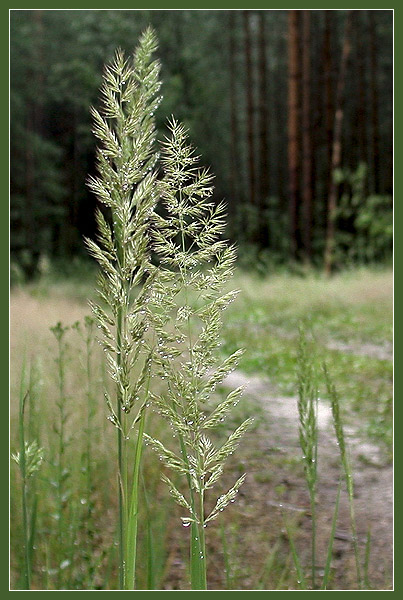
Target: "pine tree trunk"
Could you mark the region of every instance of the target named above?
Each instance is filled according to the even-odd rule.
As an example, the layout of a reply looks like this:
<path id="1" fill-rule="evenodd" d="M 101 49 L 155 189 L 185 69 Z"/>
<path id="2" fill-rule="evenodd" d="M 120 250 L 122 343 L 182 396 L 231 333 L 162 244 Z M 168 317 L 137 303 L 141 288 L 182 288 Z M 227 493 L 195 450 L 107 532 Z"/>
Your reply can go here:
<path id="1" fill-rule="evenodd" d="M 256 184 L 255 163 L 254 140 L 253 97 L 253 85 L 252 68 L 251 47 L 250 20 L 250 11 L 244 10 L 243 15 L 244 43 L 244 48 L 246 72 L 246 98 L 247 120 L 247 144 L 249 191 L 249 199 L 252 205 L 256 206 Z"/>
<path id="2" fill-rule="evenodd" d="M 275 185 L 275 192 L 278 199 L 279 210 L 283 213 L 287 213 L 288 190 L 285 183 L 288 179 L 287 168 L 287 144 L 284 144 L 284 132 L 287 127 L 287 111 L 284 111 L 284 91 L 287 87 L 287 79 L 288 75 L 284 70 L 277 67 L 273 71 L 271 79 L 272 99 L 271 104 L 273 108 L 273 113 L 272 128 L 274 141 L 272 157 L 275 165 L 275 175 L 272 179 L 272 185 Z M 275 32 L 276 38 L 273 55 L 281 57 L 286 54 L 287 44 L 284 34 L 281 21 Z"/>
<path id="3" fill-rule="evenodd" d="M 311 84 L 311 14 L 309 10 L 304 10 L 302 15 L 303 19 L 302 71 L 302 148 L 303 158 L 302 162 L 303 198 L 303 232 L 304 254 L 305 259 L 310 262 L 312 255 L 312 202 L 313 198 L 312 183 L 312 144 L 311 121 L 311 101 L 310 103 Z"/>
<path id="4" fill-rule="evenodd" d="M 380 168 L 379 145 L 379 117 L 378 112 L 379 108 L 378 103 L 377 61 L 377 54 L 378 50 L 377 45 L 377 40 L 375 14 L 373 10 L 369 10 L 369 17 L 370 49 L 370 70 L 371 76 L 370 83 L 371 105 L 372 129 L 372 151 L 373 187 L 373 191 L 375 194 L 380 193 Z"/>
<path id="5" fill-rule="evenodd" d="M 267 88 L 267 70 L 266 47 L 265 22 L 265 12 L 262 10 L 258 12 L 259 18 L 258 49 L 259 54 L 258 58 L 259 80 L 259 176 L 260 184 L 259 191 L 260 227 L 260 243 L 262 247 L 268 247 L 268 225 L 264 216 L 263 218 L 263 212 L 266 208 L 268 203 L 269 189 L 269 160 L 268 137 L 268 111 Z"/>
<path id="6" fill-rule="evenodd" d="M 332 22 L 332 18 L 331 11 L 326 10 L 324 13 L 325 24 L 323 54 L 324 81 L 325 115 L 325 140 L 327 152 L 327 172 L 326 193 L 329 194 L 331 183 L 331 164 L 333 140 L 334 113 L 333 94 L 333 70 L 331 44 Z"/>
<path id="7" fill-rule="evenodd" d="M 235 39 L 236 23 L 236 12 L 231 10 L 229 13 L 229 85 L 230 115 L 230 137 L 231 143 L 230 154 L 231 158 L 230 163 L 230 175 L 231 179 L 230 186 L 232 198 L 229 204 L 229 210 L 234 220 L 239 202 L 239 192 L 238 185 L 240 169 L 239 160 L 239 150 L 238 146 L 239 134 L 237 113 L 236 74 L 236 43 Z"/>
<path id="8" fill-rule="evenodd" d="M 299 61 L 299 43 L 298 10 L 290 10 L 288 13 L 288 152 L 289 198 L 290 251 L 292 260 L 296 258 L 297 248 L 297 216 L 299 189 L 298 181 L 299 173 L 299 106 L 300 84 Z"/>
<path id="9" fill-rule="evenodd" d="M 335 109 L 334 129 L 332 149 L 331 168 L 331 183 L 328 200 L 327 211 L 327 224 L 325 254 L 324 261 L 326 274 L 330 275 L 333 266 L 334 256 L 335 234 L 335 215 L 337 207 L 337 202 L 338 186 L 334 177 L 335 171 L 341 167 L 342 161 L 342 134 L 344 111 L 344 101 L 346 77 L 351 53 L 351 37 L 354 20 L 354 11 L 349 10 L 346 16 L 344 36 L 341 61 L 337 85 Z"/>
<path id="10" fill-rule="evenodd" d="M 365 23 L 357 21 L 357 48 L 356 52 L 358 88 L 357 132 L 358 146 L 358 159 L 360 163 L 368 164 L 368 154 L 367 149 L 368 145 L 367 132 L 367 96 L 366 92 L 367 88 L 366 79 L 366 51 L 365 47 L 366 31 Z M 365 11 L 361 16 L 366 17 Z"/>

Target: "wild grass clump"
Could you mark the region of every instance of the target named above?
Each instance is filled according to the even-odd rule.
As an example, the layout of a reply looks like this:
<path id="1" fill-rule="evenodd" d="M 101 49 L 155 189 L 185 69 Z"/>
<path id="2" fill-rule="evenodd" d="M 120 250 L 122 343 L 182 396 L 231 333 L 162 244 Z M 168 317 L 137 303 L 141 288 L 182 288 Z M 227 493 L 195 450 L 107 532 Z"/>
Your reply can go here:
<path id="1" fill-rule="evenodd" d="M 204 526 L 233 500 L 243 480 L 243 475 L 228 492 L 220 497 L 209 515 L 205 515 L 204 492 L 215 484 L 222 472 L 224 462 L 235 449 L 250 421 L 244 422 L 220 449 L 216 449 L 204 432 L 216 425 L 237 401 L 243 390 L 235 390 L 206 418 L 199 404 L 206 403 L 215 387 L 236 366 L 240 353 L 234 353 L 204 381 L 205 374 L 215 365 L 214 352 L 219 344 L 220 313 L 235 298 L 235 292 L 221 293 L 222 287 L 231 275 L 235 251 L 219 238 L 225 228 L 224 205 L 211 202 L 212 178 L 206 169 L 196 169 L 193 150 L 186 142 L 186 130 L 173 119 L 169 126 L 171 136 L 163 143 L 161 163 L 164 173 L 163 180 L 157 181 L 154 112 L 159 102 L 159 63 L 150 59 L 157 46 L 154 33 L 149 29 L 143 35 L 131 65 L 118 50 L 114 63 L 105 69 L 102 93 L 104 103 L 102 114 L 93 108 L 94 133 L 102 143 L 97 153 L 99 177 L 90 177 L 89 185 L 103 204 L 110 209 L 111 226 L 99 209 L 97 215 L 99 244 L 87 239 L 87 246 L 101 267 L 98 291 L 100 303 L 91 303 L 112 377 L 116 384 L 116 397 L 114 401 L 105 393 L 110 414 L 108 418 L 117 428 L 119 496 L 120 585 L 122 589 L 133 589 L 135 585 L 136 544 L 138 524 L 139 481 L 146 408 L 150 400 L 169 421 L 180 439 L 180 457 L 167 449 L 151 436 L 146 437 L 169 466 L 186 475 L 190 496 L 188 501 L 165 475 L 173 497 L 190 512 L 184 523 L 192 525 L 192 588 L 206 589 Z M 168 393 L 159 398 L 149 390 L 154 369 L 162 379 L 168 378 Z M 197 338 L 192 337 L 190 320 L 196 318 L 203 326 Z M 161 196 L 167 216 L 159 218 L 153 209 Z M 190 288 L 198 291 L 197 307 L 189 304 L 188 293 Z M 161 267 L 155 267 L 150 259 L 151 248 L 157 253 Z M 136 430 L 136 446 L 130 456 L 130 439 Z M 149 235 L 151 219 L 153 223 L 153 244 Z M 213 263 L 208 271 L 202 272 L 204 264 Z"/>
<path id="2" fill-rule="evenodd" d="M 316 505 L 317 501 L 318 463 L 319 452 L 318 445 L 318 389 L 319 381 L 317 367 L 317 357 L 308 348 L 307 336 L 305 325 L 301 324 L 299 330 L 298 358 L 297 365 L 298 393 L 299 435 L 305 478 L 310 498 L 311 520 L 311 568 L 310 589 L 319 589 L 317 582 L 317 553 L 316 549 L 317 517 Z M 329 584 L 332 558 L 333 545 L 335 537 L 342 483 L 345 482 L 350 512 L 350 523 L 354 552 L 357 583 L 357 589 L 362 589 L 363 585 L 361 561 L 359 553 L 356 522 L 354 506 L 353 475 L 347 449 L 340 410 L 340 403 L 337 391 L 326 364 L 323 362 L 323 370 L 326 387 L 331 404 L 333 423 L 337 445 L 339 450 L 340 470 L 340 478 L 336 496 L 325 564 L 320 589 L 326 590 Z M 299 585 L 303 589 L 308 589 L 308 581 L 294 541 L 294 535 L 290 526 L 286 524 L 293 559 L 297 573 Z M 370 546 L 370 535 L 367 542 L 363 564 L 365 573 L 367 574 Z M 368 578 L 366 574 L 365 583 L 369 586 Z"/>
<path id="3" fill-rule="evenodd" d="M 26 439 L 25 411 L 30 395 L 30 386 L 25 390 L 25 358 L 21 378 L 19 403 L 19 451 L 10 455 L 19 468 L 21 481 L 21 492 L 20 496 L 21 500 L 23 540 L 23 568 L 21 576 L 21 588 L 28 591 L 31 587 L 33 552 L 35 543 L 38 497 L 36 490 L 36 478 L 44 457 L 44 449 L 40 447 L 39 443 L 37 439 Z"/>
<path id="4" fill-rule="evenodd" d="M 224 205 L 212 202 L 212 177 L 207 170 L 197 167 L 197 158 L 187 140 L 187 133 L 184 127 L 172 119 L 169 125 L 170 134 L 163 143 L 161 160 L 165 173 L 161 183 L 161 194 L 166 216 L 155 217 L 157 226 L 153 234 L 155 250 L 160 258 L 165 284 L 157 293 L 164 294 L 170 320 L 159 312 L 153 322 L 157 343 L 157 353 L 154 358 L 160 377 L 167 380 L 165 394 L 151 395 L 153 405 L 168 422 L 179 444 L 176 451 L 169 450 L 159 441 L 150 436 L 145 438 L 168 468 L 186 477 L 188 491 L 186 497 L 164 473 L 163 478 L 176 502 L 189 513 L 182 519 L 184 526 L 191 526 L 191 580 L 193 589 L 207 589 L 206 566 L 205 528 L 209 522 L 217 518 L 227 505 L 234 501 L 246 475 L 241 476 L 230 489 L 219 497 L 211 511 L 205 513 L 205 495 L 218 482 L 228 458 L 235 450 L 251 422 L 248 418 L 217 449 L 208 434 L 226 418 L 231 408 L 237 404 L 243 391 L 242 387 L 235 389 L 212 410 L 208 402 L 216 388 L 238 364 L 243 351 L 237 351 L 220 363 L 217 352 L 220 342 L 221 313 L 236 297 L 237 291 L 223 292 L 223 288 L 232 274 L 235 257 L 235 249 L 221 239 L 225 226 Z M 154 300 L 157 309 L 159 302 Z"/>
<path id="5" fill-rule="evenodd" d="M 103 104 L 101 114 L 93 107 L 94 133 L 102 145 L 97 149 L 98 177 L 90 177 L 89 186 L 103 205 L 110 209 L 110 223 L 101 210 L 97 209 L 98 244 L 91 240 L 85 240 L 89 250 L 101 267 L 98 283 L 99 303 L 90 303 L 101 335 L 110 375 L 117 387 L 114 401 L 105 390 L 105 398 L 110 412 L 109 419 L 117 429 L 119 516 L 120 588 L 133 590 L 135 583 L 135 569 L 139 478 L 144 426 L 144 410 L 148 401 L 148 393 L 152 364 L 153 346 L 144 338 L 148 327 L 147 304 L 157 272 L 150 260 L 149 223 L 157 198 L 157 183 L 154 112 L 160 101 L 159 62 L 151 60 L 156 47 L 156 40 L 152 29 L 144 31 L 132 61 L 126 59 L 118 49 L 113 63 L 105 68 L 103 85 L 101 89 Z M 130 441 L 134 434 L 136 438 L 134 453 L 129 459 Z M 132 376 L 136 367 L 137 379 L 133 383 Z"/>

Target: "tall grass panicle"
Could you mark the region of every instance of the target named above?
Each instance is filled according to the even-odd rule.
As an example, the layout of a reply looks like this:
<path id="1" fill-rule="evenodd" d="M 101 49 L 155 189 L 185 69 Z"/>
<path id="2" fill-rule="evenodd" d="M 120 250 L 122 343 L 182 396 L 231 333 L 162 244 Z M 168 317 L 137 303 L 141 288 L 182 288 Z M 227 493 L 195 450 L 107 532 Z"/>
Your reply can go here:
<path id="1" fill-rule="evenodd" d="M 310 498 L 312 531 L 311 540 L 311 581 L 310 589 L 318 589 L 316 562 L 317 502 L 318 460 L 318 390 L 319 378 L 317 368 L 317 356 L 310 350 L 304 323 L 299 326 L 299 336 L 297 369 L 298 389 L 299 440 L 303 458 L 305 477 Z M 340 498 L 343 478 L 346 483 L 350 512 L 350 520 L 355 556 L 358 589 L 362 589 L 362 580 L 354 509 L 352 472 L 348 455 L 340 412 L 340 404 L 336 389 L 325 363 L 323 368 L 327 390 L 331 403 L 333 422 L 336 438 L 339 449 L 341 473 L 336 495 L 327 548 L 326 559 L 320 589 L 324 590 L 328 589 L 330 579 L 333 548 L 339 511 Z M 293 560 L 297 573 L 299 586 L 304 590 L 308 589 L 308 583 L 300 557 L 295 544 L 292 528 L 285 522 Z M 370 542 L 368 540 L 368 554 Z"/>
<path id="2" fill-rule="evenodd" d="M 301 323 L 299 330 L 298 357 L 298 403 L 299 425 L 299 439 L 303 457 L 304 471 L 310 498 L 312 531 L 311 542 L 311 577 L 312 589 L 315 589 L 316 561 L 316 510 L 318 443 L 318 425 L 317 421 L 318 405 L 318 384 L 316 370 L 312 356 L 307 347 L 306 331 Z"/>
<path id="3" fill-rule="evenodd" d="M 144 409 L 148 401 L 152 348 L 144 339 L 148 327 L 147 306 L 156 272 L 150 261 L 149 236 L 149 221 L 157 200 L 157 174 L 155 167 L 158 156 L 154 150 L 155 134 L 154 113 L 160 101 L 159 61 L 151 58 L 157 47 L 155 33 L 149 28 L 142 35 L 132 60 L 127 60 L 121 51 L 117 51 L 113 63 L 105 68 L 103 85 L 101 89 L 103 104 L 101 112 L 91 109 L 94 122 L 93 132 L 101 143 L 97 151 L 98 177 L 89 177 L 89 186 L 103 205 L 109 209 L 109 218 L 99 209 L 96 214 L 99 243 L 86 239 L 88 249 L 101 267 L 98 284 L 99 303 L 90 303 L 100 331 L 110 374 L 116 385 L 116 397 L 114 401 L 105 391 L 105 397 L 110 413 L 108 418 L 117 428 L 118 477 L 119 483 L 119 521 L 120 589 L 133 589 L 135 584 L 135 568 L 139 471 L 144 423 Z M 137 429 L 136 445 L 129 463 L 130 436 Z"/>
<path id="4" fill-rule="evenodd" d="M 342 474 L 345 481 L 349 505 L 350 518 L 350 522 L 355 559 L 355 563 L 358 589 L 362 589 L 363 583 L 361 569 L 361 562 L 359 553 L 357 527 L 356 522 L 354 503 L 354 491 L 353 474 L 347 446 L 345 441 L 345 437 L 340 409 L 340 402 L 339 395 L 326 363 L 323 363 L 323 369 L 327 391 L 331 404 L 333 425 L 339 450 Z"/>
<path id="5" fill-rule="evenodd" d="M 167 448 L 158 440 L 146 435 L 147 441 L 168 468 L 185 476 L 189 493 L 184 495 L 165 474 L 163 478 L 176 502 L 185 509 L 188 515 L 182 518 L 184 526 L 191 526 L 191 584 L 193 589 L 206 589 L 206 564 L 205 527 L 234 499 L 246 475 L 241 476 L 228 491 L 219 496 L 210 512 L 205 511 L 205 494 L 216 484 L 223 471 L 225 462 L 237 447 L 252 419 L 244 421 L 220 447 L 216 447 L 208 435 L 226 416 L 242 394 L 242 386 L 234 390 L 214 408 L 208 403 L 216 387 L 238 364 L 242 351 L 237 351 L 220 364 L 217 358 L 217 350 L 220 344 L 221 313 L 236 297 L 237 291 L 223 293 L 223 287 L 232 275 L 235 258 L 235 249 L 220 238 L 225 228 L 224 204 L 212 201 L 212 175 L 205 169 L 199 168 L 193 148 L 187 143 L 187 130 L 173 118 L 169 123 L 169 134 L 162 146 L 161 162 L 165 173 L 160 187 L 165 216 L 155 216 L 154 248 L 159 257 L 165 281 L 163 289 L 156 291 L 153 300 L 156 309 L 160 303 L 160 295 L 164 294 L 170 317 L 163 310 L 155 311 L 153 324 L 157 339 L 157 352 L 154 360 L 159 368 L 159 375 L 167 382 L 165 394 L 151 396 L 154 406 L 169 423 L 180 445 L 175 452 Z"/>

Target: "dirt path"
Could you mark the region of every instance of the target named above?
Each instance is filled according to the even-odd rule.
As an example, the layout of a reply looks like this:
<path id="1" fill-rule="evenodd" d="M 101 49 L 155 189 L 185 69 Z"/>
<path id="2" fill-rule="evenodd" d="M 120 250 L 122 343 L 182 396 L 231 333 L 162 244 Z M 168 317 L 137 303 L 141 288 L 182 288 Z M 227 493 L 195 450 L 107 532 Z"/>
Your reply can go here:
<path id="1" fill-rule="evenodd" d="M 349 353 L 360 356 L 366 356 L 374 359 L 393 361 L 393 349 L 391 344 L 379 345 L 369 343 L 357 344 L 348 344 L 348 343 L 336 340 L 326 340 L 323 345 L 330 350 L 337 350 L 337 351 Z"/>
<path id="2" fill-rule="evenodd" d="M 360 356 L 366 356 L 374 359 L 393 361 L 393 347 L 391 343 L 386 342 L 383 345 L 370 343 L 369 342 L 363 343 L 345 342 L 340 340 L 328 338 L 320 338 L 318 341 L 322 344 L 321 345 L 330 350 L 335 350 Z M 291 333 L 279 327 L 272 327 L 273 333 L 280 338 L 289 339 L 296 339 L 295 333 Z"/>
<path id="3" fill-rule="evenodd" d="M 360 545 L 364 549 L 368 529 L 371 530 L 370 582 L 374 589 L 390 589 L 392 577 L 393 511 L 393 475 L 392 466 L 384 464 L 379 449 L 373 444 L 358 438 L 358 427 L 345 428 L 354 473 L 355 495 L 355 507 Z M 280 447 L 283 452 L 297 457 L 300 452 L 298 445 L 298 422 L 297 401 L 295 397 L 284 397 L 277 394 L 273 385 L 268 381 L 256 376 L 248 376 L 239 371 L 234 371 L 223 384 L 232 388 L 247 384 L 246 395 L 261 404 L 267 412 L 268 420 L 268 435 L 271 444 Z M 318 469 L 319 473 L 318 518 L 318 546 L 325 552 L 339 476 L 338 451 L 332 428 L 332 419 L 330 405 L 320 400 L 318 410 L 319 446 Z M 336 538 L 333 550 L 335 572 L 341 574 L 341 582 L 346 582 L 345 575 L 347 571 L 354 572 L 354 562 L 351 539 L 349 531 L 349 515 L 347 499 L 344 494 L 341 499 Z M 307 536 L 309 533 L 309 522 L 306 520 Z M 289 508 L 298 511 L 298 505 Z M 348 583 L 354 588 L 354 580 Z M 302 481 L 297 485 L 304 486 Z"/>

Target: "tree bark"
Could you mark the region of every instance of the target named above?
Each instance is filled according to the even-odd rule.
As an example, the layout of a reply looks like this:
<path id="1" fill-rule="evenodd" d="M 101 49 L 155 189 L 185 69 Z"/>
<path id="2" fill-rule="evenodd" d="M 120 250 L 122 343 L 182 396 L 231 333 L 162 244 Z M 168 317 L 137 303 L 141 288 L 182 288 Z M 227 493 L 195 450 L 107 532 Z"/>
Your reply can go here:
<path id="1" fill-rule="evenodd" d="M 377 61 L 377 54 L 378 50 L 377 45 L 377 36 L 376 29 L 375 14 L 373 10 L 369 10 L 369 17 L 370 49 L 370 74 L 371 72 L 370 83 L 371 111 L 372 123 L 372 158 L 373 180 L 373 192 L 376 194 L 380 193 L 380 168 L 379 145 L 379 117 L 378 112 L 379 108 L 378 103 Z"/>
<path id="2" fill-rule="evenodd" d="M 358 99 L 357 122 L 358 154 L 358 159 L 360 163 L 368 164 L 368 154 L 367 149 L 368 145 L 367 128 L 367 96 L 366 92 L 367 88 L 366 79 L 366 57 L 365 40 L 367 39 L 366 30 L 366 20 L 360 23 L 357 19 L 357 49 L 356 54 L 358 81 Z M 364 11 L 362 17 L 367 17 Z"/>
<path id="3" fill-rule="evenodd" d="M 240 171 L 238 141 L 239 143 L 239 134 L 237 113 L 236 90 L 236 57 L 235 24 L 236 12 L 231 10 L 229 13 L 229 85 L 230 115 L 230 137 L 231 141 L 230 156 L 231 156 L 230 163 L 231 164 L 230 173 L 231 180 L 230 185 L 232 198 L 229 207 L 230 213 L 235 216 L 239 202 L 239 194 L 238 183 Z"/>
<path id="4" fill-rule="evenodd" d="M 342 161 L 342 133 L 344 110 L 345 85 L 351 51 L 351 37 L 354 20 L 354 11 L 349 10 L 346 16 L 344 36 L 339 74 L 337 84 L 335 110 L 333 142 L 332 147 L 331 170 L 331 183 L 328 200 L 327 211 L 327 224 L 325 254 L 324 261 L 326 274 L 330 275 L 332 270 L 334 258 L 335 232 L 335 215 L 337 207 L 337 200 L 338 186 L 335 180 L 335 171 L 341 167 Z"/>
<path id="5" fill-rule="evenodd" d="M 288 160 L 289 182 L 289 214 L 290 236 L 290 244 L 291 258 L 295 260 L 297 251 L 297 217 L 299 189 L 299 184 L 298 180 L 299 176 L 299 107 L 300 83 L 299 60 L 299 43 L 298 10 L 290 10 L 288 13 Z"/>
<path id="6" fill-rule="evenodd" d="M 312 202 L 313 198 L 312 183 L 312 143 L 311 120 L 311 103 L 310 99 L 311 87 L 311 16 L 310 10 L 303 10 L 303 21 L 302 70 L 302 151 L 303 155 L 302 166 L 303 194 L 303 233 L 304 255 L 305 259 L 310 262 L 312 255 Z"/>
<path id="7" fill-rule="evenodd" d="M 267 89 L 267 69 L 266 46 L 265 19 L 265 12 L 262 10 L 258 12 L 259 18 L 258 48 L 259 92 L 259 176 L 260 184 L 259 193 L 260 199 L 259 206 L 262 217 L 260 220 L 260 243 L 262 247 L 268 247 L 268 229 L 266 221 L 262 214 L 268 204 L 269 188 L 269 159 L 268 136 L 268 112 Z"/>
<path id="8" fill-rule="evenodd" d="M 244 43 L 244 48 L 246 72 L 246 98 L 247 120 L 247 144 L 249 191 L 249 199 L 252 205 L 256 206 L 256 185 L 255 162 L 254 139 L 253 96 L 253 84 L 252 69 L 251 46 L 250 21 L 250 11 L 244 10 L 243 15 Z"/>
<path id="9" fill-rule="evenodd" d="M 327 170 L 326 193 L 328 195 L 331 185 L 331 164 L 333 137 L 334 115 L 333 92 L 333 70 L 331 44 L 332 24 L 332 20 L 331 11 L 324 11 L 325 24 L 323 54 L 324 81 L 325 115 L 325 140 L 327 152 Z"/>

